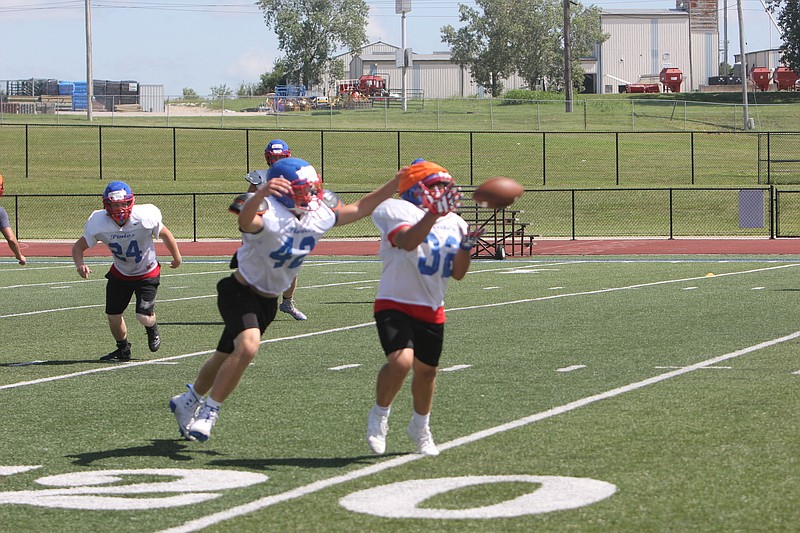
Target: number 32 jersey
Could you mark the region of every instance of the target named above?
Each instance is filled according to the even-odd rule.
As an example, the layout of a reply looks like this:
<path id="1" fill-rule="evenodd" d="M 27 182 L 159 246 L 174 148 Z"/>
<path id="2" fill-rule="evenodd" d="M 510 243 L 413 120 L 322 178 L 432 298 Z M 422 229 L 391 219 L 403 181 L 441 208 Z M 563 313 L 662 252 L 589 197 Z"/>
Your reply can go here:
<path id="1" fill-rule="evenodd" d="M 130 218 L 121 227 L 109 217 L 105 210 L 94 211 L 85 224 L 83 236 L 91 249 L 97 242 L 105 243 L 113 255 L 112 276 L 128 280 L 152 277 L 160 271 L 153 239 L 158 237 L 163 227 L 162 214 L 156 206 L 151 204 L 134 204 Z"/>
<path id="2" fill-rule="evenodd" d="M 388 199 L 381 203 L 372 214 L 373 221 L 381 233 L 380 255 L 383 261 L 383 268 L 376 299 L 428 307 L 433 310 L 442 307 L 452 269 L 452 264 L 455 254 L 459 251 L 461 239 L 468 229 L 467 223 L 455 213 L 450 213 L 438 219 L 425 239 L 415 250 L 407 251 L 396 247 L 391 243 L 393 233 L 400 229 L 414 225 L 424 216 L 425 212 L 408 201 L 395 199 Z"/>

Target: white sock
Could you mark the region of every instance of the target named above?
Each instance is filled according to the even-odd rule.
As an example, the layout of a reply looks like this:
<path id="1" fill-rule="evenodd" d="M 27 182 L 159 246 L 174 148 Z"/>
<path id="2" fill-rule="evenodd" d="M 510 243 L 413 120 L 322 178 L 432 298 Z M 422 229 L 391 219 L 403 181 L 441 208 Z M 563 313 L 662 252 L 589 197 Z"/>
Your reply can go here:
<path id="1" fill-rule="evenodd" d="M 374 413 L 380 416 L 387 417 L 389 416 L 391 408 L 391 406 L 387 407 L 383 407 L 379 405 L 378 406 L 377 402 L 373 408 Z"/>
<path id="2" fill-rule="evenodd" d="M 412 417 L 412 420 L 415 425 L 420 428 L 429 426 L 430 414 L 422 415 L 419 414 L 414 410 Z"/>
<path id="3" fill-rule="evenodd" d="M 222 402 L 218 402 L 214 400 L 210 397 L 210 396 L 206 398 L 205 402 L 205 406 L 212 410 L 220 411 L 219 410 Z"/>

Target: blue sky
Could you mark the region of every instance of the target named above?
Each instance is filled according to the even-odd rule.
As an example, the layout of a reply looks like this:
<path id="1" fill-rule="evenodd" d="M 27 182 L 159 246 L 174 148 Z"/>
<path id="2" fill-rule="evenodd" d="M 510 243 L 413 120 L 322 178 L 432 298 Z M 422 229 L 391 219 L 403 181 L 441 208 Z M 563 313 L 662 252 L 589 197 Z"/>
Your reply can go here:
<path id="1" fill-rule="evenodd" d="M 164 85 L 166 95 L 179 96 L 186 86 L 201 95 L 210 94 L 210 87 L 226 84 L 235 91 L 241 83 L 256 83 L 261 73 L 272 69 L 273 62 L 280 54 L 274 34 L 266 28 L 262 14 L 250 0 L 222 0 L 218 3 L 198 0 L 91 0 L 92 14 L 93 78 L 112 80 L 134 80 L 144 84 Z M 35 78 L 52 78 L 68 81 L 80 81 L 86 78 L 85 25 L 85 0 L 0 0 L 0 80 Z M 458 4 L 474 5 L 473 0 L 412 0 L 412 11 L 406 15 L 407 46 L 422 54 L 448 48 L 440 40 L 440 28 L 448 23 L 458 28 Z M 747 51 L 779 47 L 779 33 L 766 13 L 760 0 L 743 0 Z M 370 43 L 379 40 L 401 46 L 401 17 L 395 13 L 395 0 L 368 0 L 370 19 L 367 33 Z M 582 4 L 612 9 L 662 9 L 675 7 L 675 0 L 603 1 L 586 1 Z M 736 0 L 728 0 L 728 32 L 730 54 L 739 52 Z M 723 18 L 720 14 L 720 35 Z"/>

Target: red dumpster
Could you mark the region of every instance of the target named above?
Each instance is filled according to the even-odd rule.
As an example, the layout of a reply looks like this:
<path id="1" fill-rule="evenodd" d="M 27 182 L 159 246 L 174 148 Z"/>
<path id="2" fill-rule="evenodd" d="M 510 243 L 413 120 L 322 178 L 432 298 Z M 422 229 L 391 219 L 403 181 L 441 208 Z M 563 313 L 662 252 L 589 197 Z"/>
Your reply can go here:
<path id="1" fill-rule="evenodd" d="M 664 86 L 666 92 L 670 92 L 679 93 L 683 79 L 681 69 L 668 67 L 661 70 L 659 79 Z"/>
<path id="2" fill-rule="evenodd" d="M 751 78 L 759 90 L 764 91 L 768 91 L 771 78 L 771 73 L 769 68 L 765 67 L 754 67 L 751 72 Z"/>
<path id="3" fill-rule="evenodd" d="M 773 79 L 779 91 L 784 90 L 795 90 L 795 84 L 799 78 L 798 73 L 786 67 L 777 67 L 773 74 Z"/>

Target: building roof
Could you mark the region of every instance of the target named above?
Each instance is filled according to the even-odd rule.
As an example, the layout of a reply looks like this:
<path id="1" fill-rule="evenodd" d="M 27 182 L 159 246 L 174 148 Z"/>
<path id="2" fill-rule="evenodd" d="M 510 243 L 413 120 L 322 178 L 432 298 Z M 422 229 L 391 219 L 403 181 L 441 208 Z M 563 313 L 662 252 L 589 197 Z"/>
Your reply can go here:
<path id="1" fill-rule="evenodd" d="M 676 9 L 610 9 L 601 9 L 601 16 L 607 15 L 616 16 L 644 17 L 663 16 L 677 16 L 688 17 L 689 13 L 687 11 Z"/>

